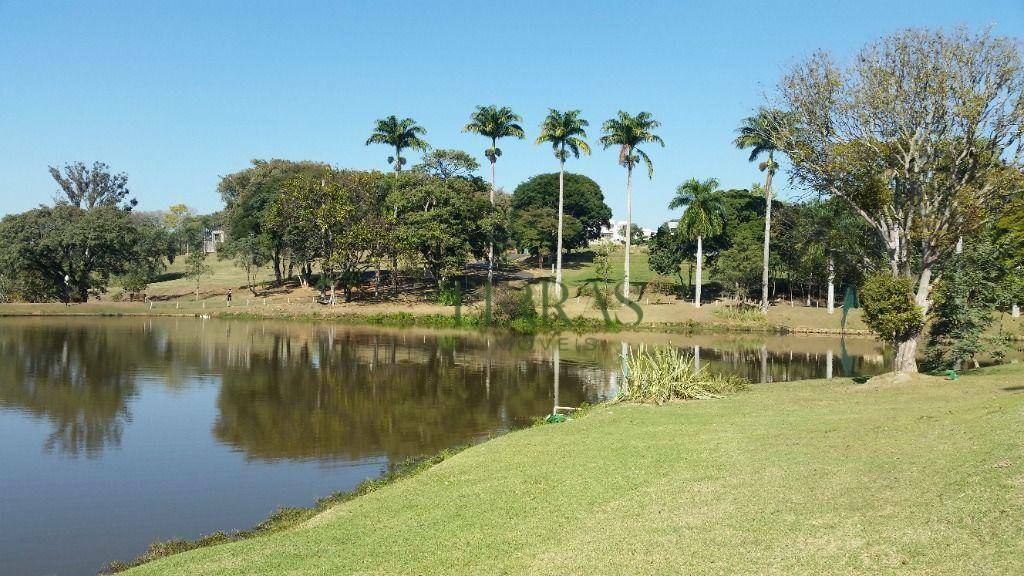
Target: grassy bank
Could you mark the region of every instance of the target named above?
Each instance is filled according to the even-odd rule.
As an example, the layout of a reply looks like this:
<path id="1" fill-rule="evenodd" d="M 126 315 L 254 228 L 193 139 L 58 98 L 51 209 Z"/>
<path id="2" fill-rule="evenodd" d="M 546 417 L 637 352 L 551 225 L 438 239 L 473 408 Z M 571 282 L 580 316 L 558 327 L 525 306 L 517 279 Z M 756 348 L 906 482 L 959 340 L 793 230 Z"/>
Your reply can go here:
<path id="1" fill-rule="evenodd" d="M 514 433 L 469 449 L 417 475 L 333 507 L 294 528 L 261 537 L 172 556 L 127 572 L 136 575 L 207 574 L 707 574 L 1018 574 L 1024 566 L 1024 368 L 1003 366 L 964 375 L 959 382 L 938 381 L 883 385 L 814 381 L 764 386 L 729 398 L 661 406 L 615 405 L 600 407 L 582 420 Z"/>

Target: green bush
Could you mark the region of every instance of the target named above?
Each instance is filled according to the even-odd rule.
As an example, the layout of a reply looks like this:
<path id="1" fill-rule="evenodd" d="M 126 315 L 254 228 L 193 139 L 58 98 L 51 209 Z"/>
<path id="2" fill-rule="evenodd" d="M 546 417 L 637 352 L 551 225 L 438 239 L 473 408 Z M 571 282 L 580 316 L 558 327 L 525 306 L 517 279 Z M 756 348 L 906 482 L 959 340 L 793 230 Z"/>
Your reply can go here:
<path id="1" fill-rule="evenodd" d="M 492 290 L 492 318 L 497 324 L 510 325 L 517 321 L 529 323 L 535 321 L 538 314 L 529 288 L 524 289 L 501 288 Z"/>
<path id="2" fill-rule="evenodd" d="M 457 306 L 462 304 L 462 293 L 458 284 L 456 281 L 446 280 L 440 285 L 437 292 L 436 299 L 437 303 L 446 306 Z"/>
<path id="3" fill-rule="evenodd" d="M 746 389 L 749 383 L 737 376 L 712 374 L 706 366 L 696 370 L 692 357 L 671 346 L 658 346 L 649 348 L 642 346 L 634 352 L 632 350 L 627 358 L 627 387 L 619 399 L 636 402 L 661 404 L 673 400 L 685 400 L 719 398 L 726 394 Z"/>
<path id="4" fill-rule="evenodd" d="M 905 277 L 895 278 L 887 273 L 869 275 L 861 288 L 859 298 L 864 315 L 864 321 L 881 339 L 891 343 L 904 342 L 919 335 L 924 325 L 924 316 L 921 308 L 916 305 L 910 279 Z"/>

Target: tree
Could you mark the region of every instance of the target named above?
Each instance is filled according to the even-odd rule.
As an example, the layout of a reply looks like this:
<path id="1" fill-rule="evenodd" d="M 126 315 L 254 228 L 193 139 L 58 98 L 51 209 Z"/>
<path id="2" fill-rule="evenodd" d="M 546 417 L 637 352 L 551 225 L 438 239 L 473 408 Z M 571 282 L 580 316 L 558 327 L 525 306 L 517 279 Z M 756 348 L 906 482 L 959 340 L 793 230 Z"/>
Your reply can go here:
<path id="1" fill-rule="evenodd" d="M 595 181 L 586 176 L 569 172 L 563 174 L 551 173 L 533 176 L 516 187 L 511 198 L 511 206 L 514 214 L 540 208 L 557 206 L 560 189 L 561 191 L 564 217 L 573 217 L 580 225 L 576 233 L 569 231 L 563 225 L 562 248 L 569 250 L 585 247 L 589 240 L 600 238 L 600 230 L 611 218 L 612 212 L 605 202 L 603 192 Z"/>
<path id="2" fill-rule="evenodd" d="M 983 331 L 993 322 L 992 312 L 1000 302 L 1009 270 L 1004 266 L 999 245 L 993 242 L 995 232 L 991 228 L 962 243 L 962 247 L 940 266 L 934 294 L 934 304 L 932 320 L 928 326 L 928 337 L 926 346 L 925 365 L 932 370 L 960 370 L 965 362 L 971 361 L 978 367 L 977 355 L 995 346 L 982 340 Z"/>
<path id="3" fill-rule="evenodd" d="M 256 280 L 259 270 L 270 260 L 269 251 L 264 238 L 252 234 L 242 238 L 233 238 L 218 253 L 218 258 L 231 259 L 236 266 L 245 272 L 247 288 L 254 297 L 259 295 L 256 289 Z"/>
<path id="4" fill-rule="evenodd" d="M 884 341 L 895 344 L 918 336 L 924 323 L 923 309 L 916 304 L 911 279 L 907 277 L 895 277 L 890 274 L 876 274 L 868 277 L 861 289 L 859 298 L 864 314 L 864 322 Z"/>
<path id="5" fill-rule="evenodd" d="M 653 166 L 648 154 L 638 146 L 648 143 L 657 143 L 664 147 L 664 141 L 652 131 L 661 126 L 648 112 L 641 112 L 634 116 L 620 110 L 617 117 L 606 121 L 601 128 L 605 134 L 599 140 L 605 149 L 616 145 L 619 149 L 619 163 L 627 169 L 627 227 L 631 229 L 632 225 L 632 170 L 642 160 L 647 167 L 649 179 L 653 177 Z M 630 254 L 631 242 L 630 235 L 626 235 L 624 270 L 624 295 L 628 298 L 630 291 Z"/>
<path id="6" fill-rule="evenodd" d="M 127 175 L 123 173 L 111 173 L 108 164 L 96 161 L 90 170 L 82 161 L 65 165 L 62 170 L 50 165 L 49 172 L 60 188 L 62 194 L 56 197 L 56 203 L 64 203 L 87 210 L 102 206 L 122 208 L 128 210 L 138 202 L 131 198 L 125 206 L 120 205 L 130 193 L 127 187 Z"/>
<path id="7" fill-rule="evenodd" d="M 462 178 L 467 179 L 477 177 L 473 174 L 479 169 L 479 163 L 469 154 L 461 150 L 449 149 L 433 149 L 425 153 L 420 163 L 413 167 L 412 171 L 432 175 L 444 180 L 451 178 Z"/>
<path id="8" fill-rule="evenodd" d="M 200 250 L 194 250 L 185 258 L 185 276 L 194 282 L 195 286 L 196 301 L 200 301 L 200 280 L 211 273 L 211 268 L 206 263 L 206 255 L 204 251 Z"/>
<path id="9" fill-rule="evenodd" d="M 479 257 L 486 253 L 486 247 L 490 236 L 488 228 L 489 217 L 493 209 L 483 187 L 471 181 L 456 179 L 442 180 L 426 176 L 401 182 L 402 186 L 393 188 L 390 192 L 387 202 L 398 207 L 398 218 L 395 234 L 396 242 L 405 253 L 420 260 L 437 288 L 448 286 L 451 279 L 462 271 L 472 256 Z"/>
<path id="10" fill-rule="evenodd" d="M 23 286 L 23 294 L 33 298 L 85 302 L 91 292 L 105 292 L 111 276 L 127 273 L 129 263 L 136 262 L 150 264 L 151 253 L 145 250 L 151 244 L 144 242 L 142 227 L 149 224 L 148 220 L 132 218 L 131 209 L 135 204 L 134 200 L 125 201 L 128 193 L 125 175 L 111 175 L 106 165 L 98 162 L 89 170 L 81 163 L 66 166 L 63 173 L 52 167 L 51 171 L 63 194 L 53 207 L 43 206 L 20 214 L 10 215 L 0 221 L 0 263 L 3 267 L 3 273 Z"/>
<path id="11" fill-rule="evenodd" d="M 547 206 L 545 207 L 532 207 L 516 212 L 513 217 L 512 228 L 513 239 L 519 248 L 525 250 L 538 257 L 538 265 L 543 268 L 545 255 L 558 253 L 558 238 L 559 218 L 554 208 Z M 565 237 L 576 237 L 582 235 L 582 224 L 571 215 L 565 214 L 562 218 L 562 230 Z"/>
<path id="12" fill-rule="evenodd" d="M 671 229 L 664 223 L 649 240 L 649 264 L 652 270 L 659 274 L 677 277 L 681 294 L 684 281 L 682 274 L 682 264 L 688 260 L 691 254 L 695 254 L 695 248 L 681 232 L 679 228 Z"/>
<path id="13" fill-rule="evenodd" d="M 679 222 L 679 231 L 685 238 L 696 240 L 696 276 L 694 306 L 699 308 L 701 304 L 702 271 L 703 267 L 703 242 L 705 238 L 722 234 L 725 218 L 725 210 L 717 179 L 711 178 L 701 181 L 693 178 L 677 187 L 676 195 L 669 203 L 669 209 L 687 207 Z"/>
<path id="14" fill-rule="evenodd" d="M 561 287 L 562 283 L 562 262 L 563 240 L 564 210 L 564 190 L 565 162 L 569 154 L 578 159 L 581 153 L 590 155 L 590 145 L 584 140 L 587 136 L 586 128 L 590 123 L 581 117 L 581 110 L 575 110 L 559 111 L 551 108 L 547 116 L 540 126 L 540 132 L 535 144 L 550 143 L 555 155 L 559 162 L 558 226 L 556 246 L 556 286 Z"/>
<path id="15" fill-rule="evenodd" d="M 502 152 L 497 146 L 498 139 L 508 137 L 523 139 L 525 135 L 524 131 L 519 124 L 523 119 L 508 107 L 477 106 L 471 117 L 470 122 L 463 128 L 463 132 L 472 132 L 491 139 L 491 147 L 485 150 L 485 154 L 491 165 L 491 177 L 490 200 L 493 207 L 495 201 L 495 165 Z M 494 257 L 494 243 L 492 238 L 489 242 L 488 251 L 488 283 L 492 281 L 493 277 Z"/>
<path id="16" fill-rule="evenodd" d="M 229 238 L 243 238 L 251 235 L 260 236 L 269 248 L 276 281 L 280 285 L 286 276 L 290 276 L 293 264 L 297 262 L 306 270 L 310 265 L 301 236 L 295 233 L 293 226 L 301 226 L 287 210 L 282 210 L 281 202 L 275 202 L 289 183 L 297 177 L 316 178 L 326 177 L 331 169 L 327 164 L 308 161 L 295 162 L 281 159 L 253 160 L 251 167 L 223 177 L 217 186 L 225 206 L 225 219 Z"/>
<path id="17" fill-rule="evenodd" d="M 429 145 L 421 137 L 426 134 L 426 130 L 411 118 L 398 119 L 394 114 L 386 118 L 377 120 L 375 126 L 374 131 L 364 144 L 368 145 L 375 144 L 385 144 L 395 149 L 395 156 L 388 156 L 388 163 L 393 165 L 395 172 L 400 172 L 407 160 L 401 155 L 403 150 L 410 149 L 421 151 L 428 151 Z"/>
<path id="18" fill-rule="evenodd" d="M 779 83 L 782 102 L 791 113 L 797 127 L 791 132 L 780 126 L 773 139 L 790 158 L 792 179 L 805 187 L 839 197 L 849 203 L 887 246 L 890 275 L 913 284 L 916 304 L 927 316 L 935 267 L 952 251 L 958 237 L 967 237 L 977 230 L 998 191 L 1020 185 L 1024 128 L 1024 67 L 1014 40 L 960 29 L 952 32 L 909 30 L 889 36 L 863 49 L 849 68 L 841 69 L 827 54 L 819 53 L 798 65 Z M 904 338 L 895 342 L 895 371 L 915 372 L 919 329 L 900 331 Z"/>
<path id="19" fill-rule="evenodd" d="M 759 169 L 765 173 L 765 184 L 763 188 L 765 199 L 765 211 L 761 307 L 762 311 L 767 313 L 769 305 L 769 270 L 772 200 L 772 179 L 778 167 L 773 155 L 780 148 L 776 143 L 776 138 L 779 133 L 784 132 L 790 123 L 787 114 L 779 110 L 762 108 L 757 115 L 744 119 L 738 131 L 739 135 L 733 142 L 740 149 L 750 149 L 749 162 L 757 161 L 763 154 L 767 159 L 759 164 Z"/>

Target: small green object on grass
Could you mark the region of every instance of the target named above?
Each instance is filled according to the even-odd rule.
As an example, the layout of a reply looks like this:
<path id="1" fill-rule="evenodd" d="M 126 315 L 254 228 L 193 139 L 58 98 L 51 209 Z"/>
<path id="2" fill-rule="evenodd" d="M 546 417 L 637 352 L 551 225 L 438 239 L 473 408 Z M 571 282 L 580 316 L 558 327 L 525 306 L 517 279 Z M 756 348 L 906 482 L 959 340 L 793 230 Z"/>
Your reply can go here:
<path id="1" fill-rule="evenodd" d="M 950 369 L 946 371 L 946 377 L 948 380 L 952 380 L 954 381 L 958 380 L 958 376 L 955 370 Z"/>
<path id="2" fill-rule="evenodd" d="M 545 422 L 550 423 L 561 423 L 566 421 L 566 416 L 562 414 L 556 413 L 551 413 L 545 420 Z"/>

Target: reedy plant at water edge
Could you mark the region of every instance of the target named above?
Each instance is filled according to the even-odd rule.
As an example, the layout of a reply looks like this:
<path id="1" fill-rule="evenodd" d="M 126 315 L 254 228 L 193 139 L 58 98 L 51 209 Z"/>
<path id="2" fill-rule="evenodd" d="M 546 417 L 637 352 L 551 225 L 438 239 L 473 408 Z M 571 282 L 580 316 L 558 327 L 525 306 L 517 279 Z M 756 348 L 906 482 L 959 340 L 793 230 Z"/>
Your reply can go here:
<path id="1" fill-rule="evenodd" d="M 618 399 L 624 401 L 661 404 L 673 400 L 693 400 L 719 398 L 727 394 L 747 389 L 748 383 L 738 376 L 713 374 L 706 366 L 697 368 L 691 356 L 670 345 L 649 347 L 642 345 L 635 350 L 630 350 L 626 357 L 627 386 Z"/>

